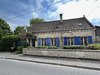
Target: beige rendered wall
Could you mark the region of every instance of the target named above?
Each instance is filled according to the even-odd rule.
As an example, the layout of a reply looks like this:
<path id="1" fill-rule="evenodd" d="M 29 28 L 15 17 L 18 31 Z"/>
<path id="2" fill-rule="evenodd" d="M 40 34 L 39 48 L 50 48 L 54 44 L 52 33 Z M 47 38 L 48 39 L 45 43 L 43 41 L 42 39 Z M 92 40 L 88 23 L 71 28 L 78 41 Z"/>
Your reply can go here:
<path id="1" fill-rule="evenodd" d="M 81 36 L 81 37 L 92 36 L 92 38 L 93 40 L 91 41 L 95 42 L 95 30 L 76 30 L 74 31 L 69 31 L 55 32 L 51 32 L 43 33 L 39 33 L 33 34 L 37 37 L 37 41 L 35 42 L 35 46 L 38 46 L 38 38 L 45 38 L 49 37 L 52 38 L 59 37 L 60 39 L 60 46 L 64 45 L 63 44 L 62 45 L 63 41 L 61 41 L 61 37 L 68 37 Z"/>

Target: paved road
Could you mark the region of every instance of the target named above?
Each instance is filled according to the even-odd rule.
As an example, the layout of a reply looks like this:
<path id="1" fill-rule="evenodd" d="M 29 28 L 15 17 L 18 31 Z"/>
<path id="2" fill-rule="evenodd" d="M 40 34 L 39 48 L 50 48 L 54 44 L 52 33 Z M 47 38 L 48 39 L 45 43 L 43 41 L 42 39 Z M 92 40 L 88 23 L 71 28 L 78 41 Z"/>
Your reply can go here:
<path id="1" fill-rule="evenodd" d="M 9 57 L 13 55 L 13 53 L 9 52 L 0 52 L 0 58 L 4 58 Z"/>
<path id="2" fill-rule="evenodd" d="M 76 68 L 68 67 L 53 65 L 44 64 L 29 62 L 20 61 L 14 60 L 4 59 L 0 59 L 0 75 L 100 75 L 100 71 L 91 70 Z"/>

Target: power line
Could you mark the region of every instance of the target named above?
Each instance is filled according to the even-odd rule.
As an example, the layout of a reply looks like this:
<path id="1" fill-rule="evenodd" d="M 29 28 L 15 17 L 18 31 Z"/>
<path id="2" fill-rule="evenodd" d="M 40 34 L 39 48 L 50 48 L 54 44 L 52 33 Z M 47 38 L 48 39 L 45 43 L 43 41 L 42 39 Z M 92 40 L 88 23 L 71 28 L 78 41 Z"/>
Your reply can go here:
<path id="1" fill-rule="evenodd" d="M 27 9 L 30 9 L 25 7 L 25 9 L 20 9 L 12 13 L 13 14 L 15 14 L 21 11 L 23 11 Z M 2 15 L 4 16 L 0 16 L 3 17 L 8 17 L 6 16 Z M 33 4 L 35 4 L 34 2 Z M 31 6 L 30 5 L 30 7 L 31 7 Z M 1 10 L 1 9 L 0 8 L 0 10 Z"/>
<path id="2" fill-rule="evenodd" d="M 42 7 L 33 11 L 32 11 L 22 14 L 21 15 L 10 18 L 9 18 L 5 20 L 10 20 L 15 18 L 23 16 L 36 11 L 40 10 L 44 8 L 46 8 L 44 7 L 46 6 Z M 53 3 L 54 4 L 49 4 L 49 6 L 52 5 L 51 6 L 60 2 L 62 1 L 60 0 L 60 1 Z"/>

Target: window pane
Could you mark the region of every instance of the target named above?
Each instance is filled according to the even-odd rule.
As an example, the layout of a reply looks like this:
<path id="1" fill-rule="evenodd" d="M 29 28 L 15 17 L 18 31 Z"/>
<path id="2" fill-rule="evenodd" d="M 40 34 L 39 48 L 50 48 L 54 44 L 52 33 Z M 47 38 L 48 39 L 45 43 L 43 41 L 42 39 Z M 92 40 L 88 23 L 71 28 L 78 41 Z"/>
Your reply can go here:
<path id="1" fill-rule="evenodd" d="M 42 43 L 41 41 L 43 47 L 43 39 L 41 39 Z"/>
<path id="2" fill-rule="evenodd" d="M 71 45 L 73 45 L 73 38 L 71 38 Z"/>
<path id="3" fill-rule="evenodd" d="M 70 45 L 70 38 L 68 38 L 67 41 L 68 45 Z"/>

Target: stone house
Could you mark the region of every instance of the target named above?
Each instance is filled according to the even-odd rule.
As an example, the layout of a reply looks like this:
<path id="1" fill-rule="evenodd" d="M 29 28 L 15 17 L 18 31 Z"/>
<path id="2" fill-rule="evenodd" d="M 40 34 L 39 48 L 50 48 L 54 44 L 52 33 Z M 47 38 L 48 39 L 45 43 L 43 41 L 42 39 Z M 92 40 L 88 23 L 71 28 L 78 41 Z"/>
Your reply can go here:
<path id="1" fill-rule="evenodd" d="M 96 34 L 95 32 L 96 36 L 96 42 L 100 42 L 100 26 L 95 26 L 96 30 Z"/>
<path id="2" fill-rule="evenodd" d="M 31 39 L 30 45 L 33 46 L 55 46 L 60 47 L 70 45 L 85 45 L 89 43 L 91 44 L 91 43 L 95 42 L 96 38 L 95 40 L 95 27 L 89 22 L 85 16 L 78 18 L 71 19 L 65 20 L 62 19 L 63 15 L 61 13 L 60 16 L 60 20 L 47 22 L 37 23 L 33 25 L 32 26 L 29 31 L 30 32 L 34 34 L 37 37 L 37 41 L 36 41 L 33 39 Z"/>

